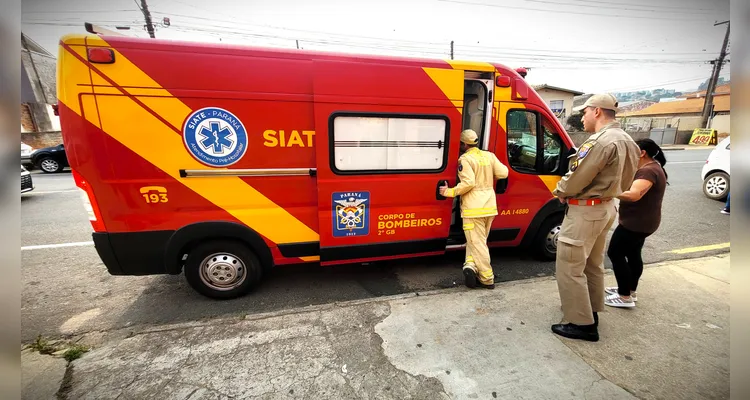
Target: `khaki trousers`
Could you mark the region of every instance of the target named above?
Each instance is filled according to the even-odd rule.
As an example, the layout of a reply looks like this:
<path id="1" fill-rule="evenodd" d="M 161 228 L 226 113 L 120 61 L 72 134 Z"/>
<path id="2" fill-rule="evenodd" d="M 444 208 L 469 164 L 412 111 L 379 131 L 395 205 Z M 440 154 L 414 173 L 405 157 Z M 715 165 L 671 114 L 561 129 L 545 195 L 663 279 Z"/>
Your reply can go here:
<path id="1" fill-rule="evenodd" d="M 490 231 L 494 216 L 489 217 L 471 218 L 463 218 L 463 228 L 467 241 L 465 262 L 463 267 L 468 267 L 476 272 L 480 282 L 487 285 L 494 283 L 494 274 L 490 262 L 490 256 L 489 249 L 487 245 L 487 239 Z"/>
<path id="2" fill-rule="evenodd" d="M 580 325 L 589 325 L 594 323 L 593 312 L 604 311 L 604 260 L 606 236 L 615 219 L 615 205 L 613 200 L 592 206 L 569 205 L 558 238 L 556 262 L 556 277 L 562 305 L 564 322 Z"/>

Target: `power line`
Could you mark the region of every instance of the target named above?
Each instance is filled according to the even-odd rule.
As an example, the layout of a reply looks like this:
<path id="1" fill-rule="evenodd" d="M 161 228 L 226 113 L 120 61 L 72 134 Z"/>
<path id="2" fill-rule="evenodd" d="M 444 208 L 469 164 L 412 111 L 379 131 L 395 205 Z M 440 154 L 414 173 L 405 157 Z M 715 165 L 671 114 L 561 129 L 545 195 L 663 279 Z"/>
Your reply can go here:
<path id="1" fill-rule="evenodd" d="M 72 11 L 68 10 L 58 11 L 36 12 L 22 12 L 22 18 L 24 15 L 39 14 L 51 14 L 55 15 L 62 14 L 85 14 L 92 13 L 109 14 L 113 12 L 140 12 L 139 10 L 125 9 L 119 9 L 115 10 L 88 10 Z"/>
<path id="2" fill-rule="evenodd" d="M 671 10 L 682 10 L 705 11 L 715 11 L 714 9 L 694 8 L 679 6 L 668 6 L 653 4 L 640 4 L 629 2 L 625 5 L 629 7 L 645 7 L 651 10 L 658 11 L 653 9 L 661 9 L 670 10 L 669 12 L 680 12 Z M 586 5 L 597 4 L 623 6 L 622 2 L 611 2 L 591 0 L 569 0 L 574 2 L 583 3 Z M 563 2 L 555 2 L 547 0 L 546 3 L 563 5 L 566 6 L 578 7 L 579 5 Z M 522 0 L 520 1 L 533 2 L 543 2 L 539 0 Z"/>
<path id="3" fill-rule="evenodd" d="M 661 20 L 674 21 L 698 21 L 705 22 L 707 19 L 687 18 L 671 18 L 642 16 L 631 16 L 619 14 L 617 15 L 610 14 L 592 13 L 581 12 L 544 9 L 512 6 L 493 4 L 479 3 L 457 0 L 436 0 L 441 2 L 463 4 L 468 5 L 490 7 L 508 9 L 515 9 L 529 11 L 534 11 L 561 14 L 587 15 L 592 16 L 604 17 L 636 19 Z"/>
<path id="4" fill-rule="evenodd" d="M 652 8 L 656 6 L 640 6 L 643 7 L 650 7 L 647 9 L 637 9 L 621 7 L 609 6 L 596 6 L 596 9 L 608 9 L 629 11 L 644 12 L 668 12 L 665 10 L 661 10 Z M 532 3 L 536 3 L 549 4 L 567 7 L 575 7 L 580 6 L 569 3 L 563 3 L 547 0 L 523 0 L 521 1 Z M 701 12 L 683 11 L 673 10 L 669 10 L 670 13 L 694 14 L 706 15 L 711 13 Z M 594 3 L 603 4 L 615 4 L 613 3 L 601 2 L 589 1 L 585 1 L 586 4 Z M 634 5 L 626 4 L 629 6 L 636 6 Z M 713 9 L 708 11 L 714 11 Z"/>
<path id="5" fill-rule="evenodd" d="M 510 59 L 588 63 L 592 64 L 601 63 L 621 63 L 626 62 L 660 64 L 671 64 L 702 63 L 702 60 L 664 60 L 642 59 L 607 59 L 538 55 L 488 52 L 475 51 L 461 53 L 468 56 L 480 58 Z M 304 42 L 317 44 L 361 48 L 430 54 L 443 56 L 450 55 L 443 49 L 438 49 L 415 47 L 406 45 L 394 44 L 363 43 L 337 40 L 305 39 Z M 231 31 L 218 31 L 214 29 L 205 29 L 197 27 L 186 28 L 182 27 L 174 27 L 175 30 L 186 32 L 202 32 L 213 35 L 229 35 L 242 37 L 265 38 L 288 41 L 290 45 L 297 40 L 293 38 L 255 33 Z"/>
<path id="6" fill-rule="evenodd" d="M 697 82 L 706 80 L 705 76 L 701 77 L 698 77 L 665 82 L 646 86 L 612 89 L 606 90 L 607 92 L 614 93 L 618 93 L 637 91 L 650 89 L 655 88 L 662 86 L 684 83 Z M 727 78 L 726 76 L 722 78 Z"/>

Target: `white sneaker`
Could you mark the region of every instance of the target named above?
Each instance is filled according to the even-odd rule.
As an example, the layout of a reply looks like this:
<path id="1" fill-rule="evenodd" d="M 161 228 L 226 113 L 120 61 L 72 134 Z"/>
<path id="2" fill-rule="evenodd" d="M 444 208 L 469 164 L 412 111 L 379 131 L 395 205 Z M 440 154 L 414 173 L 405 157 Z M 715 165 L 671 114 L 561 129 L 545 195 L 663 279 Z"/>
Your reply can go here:
<path id="1" fill-rule="evenodd" d="M 618 294 L 618 287 L 605 287 L 605 291 L 606 293 L 611 295 L 616 294 Z M 630 298 L 635 302 L 637 302 L 637 292 L 632 292 Z"/>
<path id="2" fill-rule="evenodd" d="M 635 303 L 632 298 L 625 301 L 620 295 L 615 293 L 605 298 L 605 305 L 613 307 L 626 308 L 630 308 L 635 307 Z"/>

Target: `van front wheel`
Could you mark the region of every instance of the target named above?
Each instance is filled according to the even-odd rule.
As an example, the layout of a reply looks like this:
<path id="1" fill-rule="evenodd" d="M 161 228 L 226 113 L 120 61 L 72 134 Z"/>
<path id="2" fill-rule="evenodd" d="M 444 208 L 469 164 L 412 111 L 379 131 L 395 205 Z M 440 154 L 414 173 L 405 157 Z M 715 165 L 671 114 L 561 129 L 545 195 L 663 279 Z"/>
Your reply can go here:
<path id="1" fill-rule="evenodd" d="M 245 245 L 236 241 L 216 240 L 200 244 L 189 252 L 184 268 L 186 280 L 196 291 L 210 298 L 223 299 L 229 299 L 239 297 L 246 294 L 259 282 L 262 272 L 260 263 L 256 255 Z"/>
<path id="2" fill-rule="evenodd" d="M 557 214 L 547 218 L 541 226 L 535 237 L 532 247 L 532 252 L 535 258 L 545 261 L 552 261 L 556 259 L 557 247 L 557 243 L 559 234 L 563 220 L 563 214 Z"/>

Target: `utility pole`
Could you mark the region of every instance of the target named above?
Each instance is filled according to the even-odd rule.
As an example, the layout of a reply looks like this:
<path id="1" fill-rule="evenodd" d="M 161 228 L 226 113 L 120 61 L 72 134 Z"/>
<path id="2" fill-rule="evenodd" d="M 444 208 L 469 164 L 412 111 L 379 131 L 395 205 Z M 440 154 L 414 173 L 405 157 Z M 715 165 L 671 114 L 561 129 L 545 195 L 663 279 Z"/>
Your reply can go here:
<path id="1" fill-rule="evenodd" d="M 454 58 L 454 41 L 451 41 L 450 46 L 450 57 L 452 61 Z"/>
<path id="2" fill-rule="evenodd" d="M 143 13 L 145 18 L 146 26 L 148 32 L 151 38 L 155 38 L 154 29 L 154 27 L 152 21 L 150 12 L 148 8 L 146 0 L 141 0 L 141 10 Z"/>
<path id="3" fill-rule="evenodd" d="M 713 94 L 716 88 L 716 86 L 726 55 L 726 50 L 728 45 L 730 30 L 730 26 L 729 21 L 728 21 L 713 24 L 716 26 L 723 24 L 727 24 L 727 29 L 719 58 L 711 61 L 714 65 L 711 78 L 710 78 L 706 92 L 704 107 L 702 111 L 702 118 L 701 126 L 708 128 L 707 127 L 708 120 L 713 110 Z"/>

